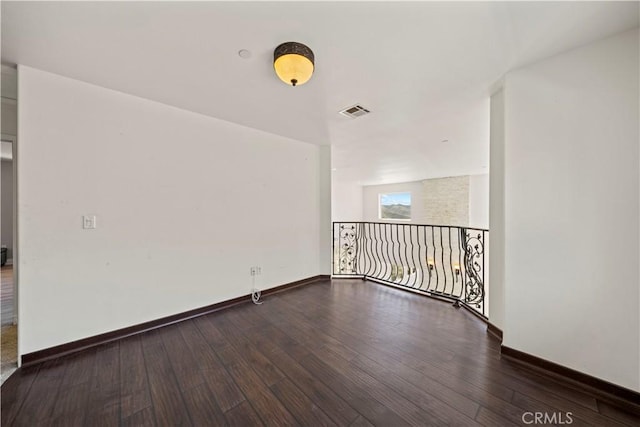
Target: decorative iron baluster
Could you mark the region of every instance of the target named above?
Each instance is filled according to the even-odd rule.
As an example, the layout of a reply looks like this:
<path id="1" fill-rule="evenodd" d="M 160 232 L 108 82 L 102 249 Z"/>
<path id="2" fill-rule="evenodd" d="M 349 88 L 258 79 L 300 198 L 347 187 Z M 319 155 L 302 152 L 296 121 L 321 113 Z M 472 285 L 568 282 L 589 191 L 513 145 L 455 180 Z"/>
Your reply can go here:
<path id="1" fill-rule="evenodd" d="M 364 268 L 366 263 L 365 258 L 365 250 L 364 245 L 365 241 L 363 237 L 364 235 L 362 222 L 356 225 L 356 236 L 358 236 L 356 239 L 356 255 L 355 253 L 356 260 L 354 266 L 354 273 L 359 275 L 364 273 Z"/>
<path id="2" fill-rule="evenodd" d="M 340 270 L 340 274 L 355 274 L 356 268 L 356 257 L 357 253 L 356 248 L 357 239 L 356 228 L 354 224 L 346 225 L 348 224 L 341 224 L 339 232 L 340 244 L 339 260 Z"/>
<path id="3" fill-rule="evenodd" d="M 373 277 L 379 277 L 382 273 L 382 259 L 380 253 L 380 248 L 379 241 L 380 243 L 379 235 L 379 231 L 375 224 L 372 224 L 374 240 L 375 248 L 375 256 L 376 264 L 372 274 Z"/>
<path id="4" fill-rule="evenodd" d="M 369 224 L 362 224 L 363 230 L 363 238 L 365 242 L 366 263 L 366 267 L 363 272 L 364 276 L 369 276 L 371 267 L 374 265 L 371 258 L 371 246 L 370 231 Z"/>
<path id="5" fill-rule="evenodd" d="M 416 280 L 413 286 L 421 289 L 424 283 L 424 272 L 421 253 L 422 251 L 422 246 L 420 243 L 420 226 L 415 226 L 416 238 L 417 262 L 414 258 L 414 263 L 416 270 Z"/>
<path id="6" fill-rule="evenodd" d="M 440 293 L 445 293 L 447 286 L 447 277 L 446 270 L 445 266 L 446 266 L 445 262 L 444 253 L 443 232 L 443 227 L 437 227 L 439 228 L 440 240 L 440 250 L 442 270 L 444 281 L 443 289 Z"/>
<path id="7" fill-rule="evenodd" d="M 463 248 L 465 253 L 464 260 L 466 275 L 464 302 L 477 308 L 483 310 L 483 305 L 485 293 L 483 280 L 484 274 L 484 246 L 483 231 L 475 230 L 471 231 L 465 228 L 460 228 L 460 237 L 464 243 Z"/>
<path id="8" fill-rule="evenodd" d="M 460 297 L 465 294 L 466 272 L 466 268 L 464 268 L 464 262 L 462 261 L 464 253 L 464 241 L 462 238 L 461 232 L 458 235 L 458 243 L 457 247 L 458 251 L 458 265 L 460 269 L 460 276 L 461 282 Z"/>
<path id="9" fill-rule="evenodd" d="M 432 240 L 433 254 L 433 267 L 432 269 L 435 275 L 435 286 L 434 290 L 437 291 L 438 289 L 439 283 L 439 279 L 438 268 L 436 263 L 437 257 L 436 251 L 435 236 L 435 230 L 433 226 L 430 227 Z"/>
<path id="10" fill-rule="evenodd" d="M 409 226 L 409 240 L 411 247 L 410 254 L 411 252 L 412 270 L 413 278 L 412 287 L 415 288 L 417 284 L 418 275 L 415 257 L 415 251 L 413 237 L 413 229 L 416 228 L 416 234 L 417 232 L 417 226 Z M 419 245 L 416 245 L 418 249 L 419 249 Z M 416 236 L 417 238 L 417 233 Z"/>
<path id="11" fill-rule="evenodd" d="M 488 234 L 487 230 L 450 226 L 382 223 L 376 222 L 350 222 L 346 223 L 334 223 L 333 231 L 334 247 L 333 253 L 334 275 L 361 276 L 396 286 L 413 289 L 438 298 L 454 301 L 455 306 L 462 304 L 484 316 L 486 308 L 485 301 L 485 253 Z"/>
<path id="12" fill-rule="evenodd" d="M 398 246 L 397 244 L 398 252 L 398 257 L 396 257 L 396 241 L 394 238 L 394 225 L 395 225 L 396 229 L 395 235 L 397 239 L 398 237 L 398 224 L 391 224 L 389 226 L 390 232 L 391 246 L 392 266 L 392 270 L 395 272 L 393 278 L 390 280 L 393 282 L 399 282 L 398 278 L 399 274 L 400 257 L 399 252 L 400 245 L 398 240 Z"/>

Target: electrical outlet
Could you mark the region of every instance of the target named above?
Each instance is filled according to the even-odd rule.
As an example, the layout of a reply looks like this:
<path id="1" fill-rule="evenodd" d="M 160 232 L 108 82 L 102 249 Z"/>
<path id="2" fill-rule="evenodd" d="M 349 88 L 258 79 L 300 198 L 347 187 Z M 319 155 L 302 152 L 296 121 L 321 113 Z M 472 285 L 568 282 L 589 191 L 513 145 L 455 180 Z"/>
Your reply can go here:
<path id="1" fill-rule="evenodd" d="M 256 268 L 256 273 L 257 275 L 261 275 L 261 268 L 262 267 L 258 266 Z"/>
<path id="2" fill-rule="evenodd" d="M 250 274 L 251 276 L 255 276 L 256 274 L 256 268 L 254 267 L 250 267 Z"/>

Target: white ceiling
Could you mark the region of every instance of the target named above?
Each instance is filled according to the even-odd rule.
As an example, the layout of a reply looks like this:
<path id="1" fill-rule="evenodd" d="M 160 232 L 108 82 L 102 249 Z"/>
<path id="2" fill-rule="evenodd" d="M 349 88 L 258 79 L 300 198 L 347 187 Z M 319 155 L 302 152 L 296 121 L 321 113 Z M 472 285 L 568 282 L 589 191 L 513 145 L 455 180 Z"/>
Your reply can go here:
<path id="1" fill-rule="evenodd" d="M 332 146 L 335 179 L 363 184 L 385 183 L 482 172 L 488 167 L 488 97 L 490 88 L 508 69 L 638 26 L 638 2 L 407 2 L 60 2 L 2 2 L 2 62 L 23 64 L 310 143 Z M 273 49 L 283 41 L 305 42 L 316 54 L 316 73 L 310 82 L 294 89 L 279 82 L 272 68 Z M 338 110 L 359 102 L 372 111 L 370 115 L 354 120 L 337 115 Z M 238 56 L 239 49 L 249 49 L 253 56 L 246 61 Z"/>

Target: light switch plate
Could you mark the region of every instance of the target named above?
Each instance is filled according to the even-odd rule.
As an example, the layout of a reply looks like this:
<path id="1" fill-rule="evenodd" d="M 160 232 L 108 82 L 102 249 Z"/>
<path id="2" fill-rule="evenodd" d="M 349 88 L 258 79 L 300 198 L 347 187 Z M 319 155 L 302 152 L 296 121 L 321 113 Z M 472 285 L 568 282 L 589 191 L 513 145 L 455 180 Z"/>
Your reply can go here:
<path id="1" fill-rule="evenodd" d="M 83 218 L 83 229 L 95 229 L 96 227 L 96 216 L 94 215 L 84 215 Z"/>

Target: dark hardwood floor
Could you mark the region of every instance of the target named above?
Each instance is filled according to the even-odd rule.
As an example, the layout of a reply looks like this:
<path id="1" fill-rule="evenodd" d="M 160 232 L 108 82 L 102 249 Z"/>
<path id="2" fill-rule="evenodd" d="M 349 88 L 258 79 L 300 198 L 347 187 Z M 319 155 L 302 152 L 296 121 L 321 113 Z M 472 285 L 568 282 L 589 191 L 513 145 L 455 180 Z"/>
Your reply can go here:
<path id="1" fill-rule="evenodd" d="M 450 304 L 361 280 L 335 280 L 312 284 L 268 297 L 262 305 L 245 304 L 17 371 L 1 388 L 1 425 L 124 426 L 296 425 L 323 426 L 483 425 L 490 426 L 524 425 L 522 417 L 525 412 L 563 413 L 571 412 L 572 425 L 640 425 L 640 418 L 609 405 L 588 394 L 526 370 L 500 358 L 498 340 L 485 332 L 486 325 L 464 310 L 453 308 Z"/>

